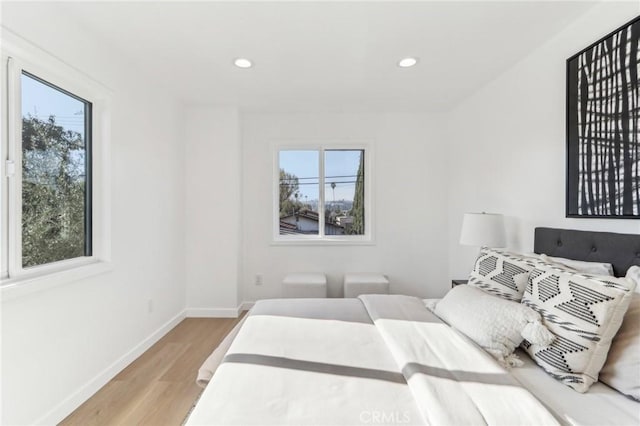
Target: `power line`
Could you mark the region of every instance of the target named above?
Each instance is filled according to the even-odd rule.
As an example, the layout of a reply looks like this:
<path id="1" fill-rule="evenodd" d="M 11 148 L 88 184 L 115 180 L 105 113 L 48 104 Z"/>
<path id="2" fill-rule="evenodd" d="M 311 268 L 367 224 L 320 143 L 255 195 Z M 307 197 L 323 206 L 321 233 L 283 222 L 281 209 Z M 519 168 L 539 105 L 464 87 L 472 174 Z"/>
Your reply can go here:
<path id="1" fill-rule="evenodd" d="M 297 180 L 308 179 L 319 179 L 319 177 L 295 177 L 291 178 L 284 178 L 280 180 L 292 180 L 299 179 Z M 335 176 L 325 176 L 325 180 L 327 178 L 340 178 L 357 177 L 357 175 L 337 175 Z"/>
<path id="2" fill-rule="evenodd" d="M 330 185 L 331 183 L 340 184 L 352 184 L 358 182 L 355 180 L 351 181 L 339 181 L 329 182 L 325 182 L 325 185 Z M 301 182 L 303 183 L 298 183 L 299 186 L 306 185 L 321 185 L 317 182 Z"/>
<path id="3" fill-rule="evenodd" d="M 294 181 L 306 179 L 306 180 L 313 179 L 319 180 L 319 177 L 306 177 L 300 178 L 296 177 L 294 178 L 281 178 L 280 181 L 283 182 L 288 181 L 286 182 L 293 181 Z M 338 178 L 345 178 L 356 177 L 357 179 L 357 175 L 337 175 L 335 176 L 324 176 L 325 180 L 329 179 Z"/>

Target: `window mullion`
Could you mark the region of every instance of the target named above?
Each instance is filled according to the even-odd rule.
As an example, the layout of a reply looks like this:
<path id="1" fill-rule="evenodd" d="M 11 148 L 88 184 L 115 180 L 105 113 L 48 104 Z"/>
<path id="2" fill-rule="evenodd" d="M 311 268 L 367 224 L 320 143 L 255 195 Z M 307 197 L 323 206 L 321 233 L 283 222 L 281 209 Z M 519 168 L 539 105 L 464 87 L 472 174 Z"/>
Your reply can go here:
<path id="1" fill-rule="evenodd" d="M 324 154 L 324 149 L 319 149 L 319 203 L 318 213 L 319 235 L 321 239 L 325 237 L 325 179 Z"/>

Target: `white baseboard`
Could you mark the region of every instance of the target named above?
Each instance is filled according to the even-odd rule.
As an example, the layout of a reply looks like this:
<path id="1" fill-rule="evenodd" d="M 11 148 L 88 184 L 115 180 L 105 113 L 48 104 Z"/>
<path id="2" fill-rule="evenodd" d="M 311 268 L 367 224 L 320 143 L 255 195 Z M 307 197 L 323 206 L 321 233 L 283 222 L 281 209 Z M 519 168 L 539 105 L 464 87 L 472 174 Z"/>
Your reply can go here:
<path id="1" fill-rule="evenodd" d="M 127 366 L 147 350 L 181 321 L 185 318 L 185 311 L 184 310 L 164 324 L 149 336 L 79 389 L 35 422 L 33 424 L 58 424 L 94 394 Z"/>
<path id="2" fill-rule="evenodd" d="M 234 318 L 238 317 L 238 308 L 187 308 L 185 312 L 187 318 Z"/>
<path id="3" fill-rule="evenodd" d="M 188 308 L 185 310 L 187 318 L 237 318 L 241 312 L 249 310 L 253 306 L 255 302 L 249 301 L 244 301 L 236 308 Z"/>

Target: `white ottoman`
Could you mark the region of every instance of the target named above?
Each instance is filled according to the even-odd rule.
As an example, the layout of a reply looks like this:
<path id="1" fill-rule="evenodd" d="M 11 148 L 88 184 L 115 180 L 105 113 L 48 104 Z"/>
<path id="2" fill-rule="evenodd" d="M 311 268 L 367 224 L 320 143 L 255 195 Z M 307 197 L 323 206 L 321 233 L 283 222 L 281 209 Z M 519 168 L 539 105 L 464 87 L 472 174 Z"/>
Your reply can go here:
<path id="1" fill-rule="evenodd" d="M 348 273 L 344 275 L 343 289 L 345 298 L 351 298 L 356 297 L 362 294 L 388 294 L 389 290 L 389 282 L 385 275 L 377 273 Z"/>
<path id="2" fill-rule="evenodd" d="M 283 296 L 287 298 L 327 298 L 327 285 L 326 276 L 322 273 L 297 273 L 295 274 L 288 274 L 283 281 Z"/>

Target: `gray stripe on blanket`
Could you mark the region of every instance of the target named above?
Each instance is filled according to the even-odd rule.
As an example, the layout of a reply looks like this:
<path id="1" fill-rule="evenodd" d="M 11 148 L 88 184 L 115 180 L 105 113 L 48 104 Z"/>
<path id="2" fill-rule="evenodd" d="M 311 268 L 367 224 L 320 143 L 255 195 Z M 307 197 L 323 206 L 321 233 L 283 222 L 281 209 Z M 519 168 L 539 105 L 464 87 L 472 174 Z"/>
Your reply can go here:
<path id="1" fill-rule="evenodd" d="M 404 376 L 401 373 L 397 372 L 332 364 L 301 360 L 289 358 L 255 354 L 232 353 L 225 356 L 223 362 L 251 364 L 274 367 L 329 374 L 372 379 L 377 380 L 381 380 L 404 384 L 406 383 Z"/>
<path id="2" fill-rule="evenodd" d="M 468 371 L 452 370 L 429 366 L 417 363 L 407 363 L 401 371 L 408 381 L 414 374 L 420 373 L 428 376 L 441 378 L 461 382 L 471 382 L 487 384 L 511 386 L 516 386 L 517 382 L 506 373 L 480 373 Z"/>

